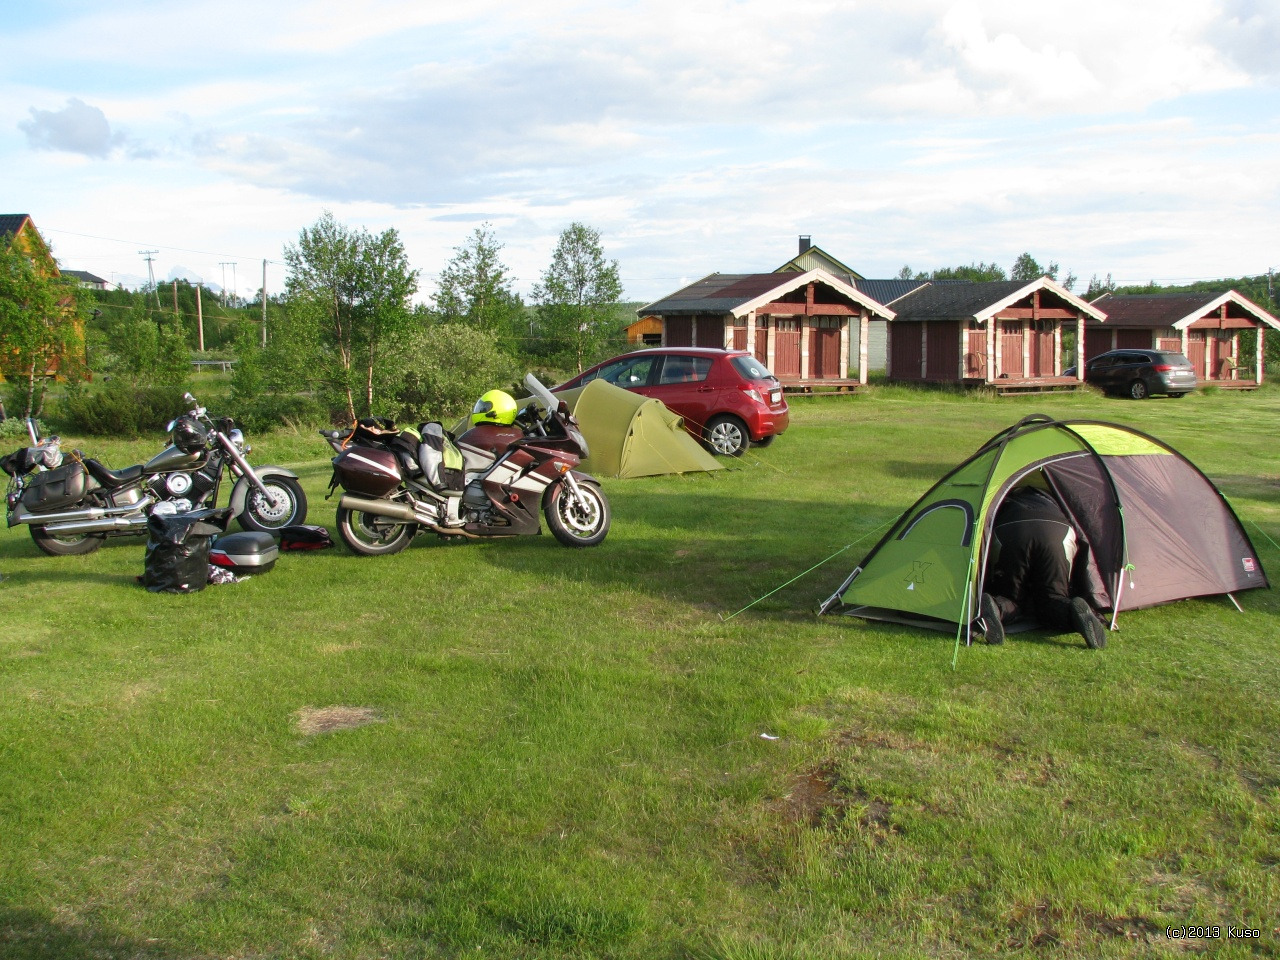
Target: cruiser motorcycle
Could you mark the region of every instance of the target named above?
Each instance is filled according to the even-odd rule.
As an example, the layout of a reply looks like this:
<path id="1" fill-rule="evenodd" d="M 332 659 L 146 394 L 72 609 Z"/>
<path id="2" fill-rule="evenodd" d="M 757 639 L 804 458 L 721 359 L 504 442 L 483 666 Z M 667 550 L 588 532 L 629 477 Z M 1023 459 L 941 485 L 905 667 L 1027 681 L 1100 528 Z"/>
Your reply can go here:
<path id="1" fill-rule="evenodd" d="M 536 401 L 523 408 L 514 425 L 478 424 L 454 440 L 438 423 L 423 424 L 420 433 L 364 424 L 351 431 L 320 431 L 336 453 L 330 493 L 339 486 L 345 491 L 339 501 L 336 517 L 339 536 L 354 553 L 384 556 L 402 551 L 418 532 L 431 531 L 444 538 L 485 538 L 540 534 L 539 509 L 556 539 L 568 547 L 591 547 L 605 540 L 611 521 L 610 506 L 596 479 L 574 469 L 588 454 L 587 443 L 566 405 L 529 373 L 524 382 Z"/>
<path id="2" fill-rule="evenodd" d="M 108 536 L 145 535 L 150 513 L 178 513 L 216 505 L 224 473 L 235 479 L 228 504 L 242 529 L 269 532 L 305 521 L 308 501 L 295 473 L 279 466 L 252 467 L 246 456 L 252 451 L 231 418 L 212 419 L 189 392 L 183 398 L 193 408 L 167 425 L 171 444 L 146 463 L 112 471 L 96 460 L 77 453 L 66 459 L 61 453 L 57 436 L 40 440 L 30 426 L 32 444 L 0 460 L 0 468 L 11 476 L 7 498 L 8 526 L 27 525 L 36 547 L 50 555 L 88 554 L 98 549 Z"/>

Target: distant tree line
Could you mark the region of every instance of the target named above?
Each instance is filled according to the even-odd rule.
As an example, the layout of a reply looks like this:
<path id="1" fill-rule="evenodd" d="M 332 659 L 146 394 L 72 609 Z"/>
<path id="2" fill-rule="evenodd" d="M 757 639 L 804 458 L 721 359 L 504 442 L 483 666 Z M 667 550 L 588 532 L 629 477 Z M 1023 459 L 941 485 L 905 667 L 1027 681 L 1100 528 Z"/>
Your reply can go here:
<path id="1" fill-rule="evenodd" d="M 990 263 L 980 262 L 962 266 L 941 268 L 930 271 L 913 271 L 909 265 L 903 265 L 896 279 L 919 280 L 947 280 L 973 282 L 992 282 L 1009 280 L 1022 281 L 1032 281 L 1044 276 L 1058 282 L 1067 290 L 1073 290 L 1078 278 L 1068 270 L 1066 277 L 1059 279 L 1059 265 L 1054 261 L 1043 267 L 1030 253 L 1024 252 L 1016 260 L 1008 273 L 994 261 Z"/>
<path id="2" fill-rule="evenodd" d="M 190 380 L 192 355 L 236 360 L 231 384 L 236 415 L 258 427 L 290 419 L 346 421 L 375 414 L 406 422 L 457 416 L 483 391 L 499 385 L 516 391 L 519 374 L 531 368 L 554 380 L 625 348 L 624 327 L 634 319 L 634 304 L 625 304 L 616 260 L 606 258 L 599 231 L 576 221 L 564 229 L 527 302 L 517 291 L 491 224 L 478 226 L 438 273 L 436 291 L 425 303 L 418 300 L 420 273 L 410 265 L 400 236 L 393 228 L 377 234 L 340 223 L 327 211 L 283 251 L 288 273 L 284 292 L 267 300 L 264 332 L 262 294 L 224 304 L 216 294 L 181 279 L 140 291 L 83 289 L 42 267 L 31 251 L 0 242 L 0 371 L 5 375 L 4 403 L 9 414 L 41 415 L 48 382 L 55 375 L 69 382 L 63 404 L 82 421 L 127 425 L 131 411 L 163 410 Z M 990 281 L 1053 278 L 1071 291 L 1078 277 L 1023 252 L 1008 271 L 992 261 L 917 272 L 904 265 L 899 279 Z M 1120 286 L 1094 275 L 1082 296 L 1091 300 L 1105 292 L 1144 293 L 1236 290 L 1274 314 L 1277 310 L 1270 276 L 1233 278 L 1178 286 Z M 1280 336 L 1267 339 L 1268 363 L 1280 363 Z"/>

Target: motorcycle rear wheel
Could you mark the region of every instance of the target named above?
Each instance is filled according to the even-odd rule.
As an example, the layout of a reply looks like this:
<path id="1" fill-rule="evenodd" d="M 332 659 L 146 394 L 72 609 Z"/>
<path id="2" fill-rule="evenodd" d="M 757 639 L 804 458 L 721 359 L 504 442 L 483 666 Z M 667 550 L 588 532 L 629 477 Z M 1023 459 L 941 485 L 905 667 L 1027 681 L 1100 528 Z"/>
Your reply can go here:
<path id="1" fill-rule="evenodd" d="M 602 491 L 596 485 L 580 480 L 577 485 L 581 496 L 581 502 L 575 502 L 575 498 L 564 482 L 557 483 L 548 492 L 544 505 L 544 514 L 553 535 L 562 545 L 578 548 L 594 546 L 603 541 L 608 533 L 611 517 L 609 504 Z"/>
<path id="2" fill-rule="evenodd" d="M 336 512 L 337 530 L 341 539 L 352 552 L 368 556 L 390 555 L 402 551 L 413 538 L 417 531 L 417 525 L 369 513 L 339 507 Z"/>
<path id="3" fill-rule="evenodd" d="M 48 555 L 55 556 L 83 555 L 94 552 L 100 548 L 106 539 L 104 534 L 57 535 L 47 532 L 44 526 L 29 526 L 30 534 L 37 548 Z"/>

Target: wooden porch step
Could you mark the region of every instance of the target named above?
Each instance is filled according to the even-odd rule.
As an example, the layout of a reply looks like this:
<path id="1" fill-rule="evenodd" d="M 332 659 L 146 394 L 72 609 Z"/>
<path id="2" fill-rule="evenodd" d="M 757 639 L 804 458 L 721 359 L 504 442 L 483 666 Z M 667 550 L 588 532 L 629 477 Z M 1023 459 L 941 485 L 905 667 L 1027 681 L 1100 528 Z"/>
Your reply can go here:
<path id="1" fill-rule="evenodd" d="M 1202 380 L 1199 384 L 1200 387 L 1213 387 L 1224 390 L 1253 390 L 1257 389 L 1259 385 L 1257 381 L 1253 380 Z"/>

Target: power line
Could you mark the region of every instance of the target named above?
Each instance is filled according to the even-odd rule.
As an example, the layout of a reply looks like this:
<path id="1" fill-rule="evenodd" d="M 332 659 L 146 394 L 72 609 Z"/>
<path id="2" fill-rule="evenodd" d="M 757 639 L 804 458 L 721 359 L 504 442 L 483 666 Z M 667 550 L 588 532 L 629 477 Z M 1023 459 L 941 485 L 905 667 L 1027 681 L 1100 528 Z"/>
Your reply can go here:
<path id="1" fill-rule="evenodd" d="M 41 227 L 41 232 L 73 236 L 129 245 L 140 245 L 145 242 L 80 233 L 52 228 Z M 210 251 L 162 244 L 160 249 L 168 251 L 175 251 L 198 254 L 208 256 L 239 256 L 222 251 Z M 283 261 L 268 260 L 269 263 L 280 266 L 287 266 Z M 244 259 L 264 259 L 256 256 L 245 256 Z M 95 257 L 95 259 L 102 259 L 102 257 Z"/>

